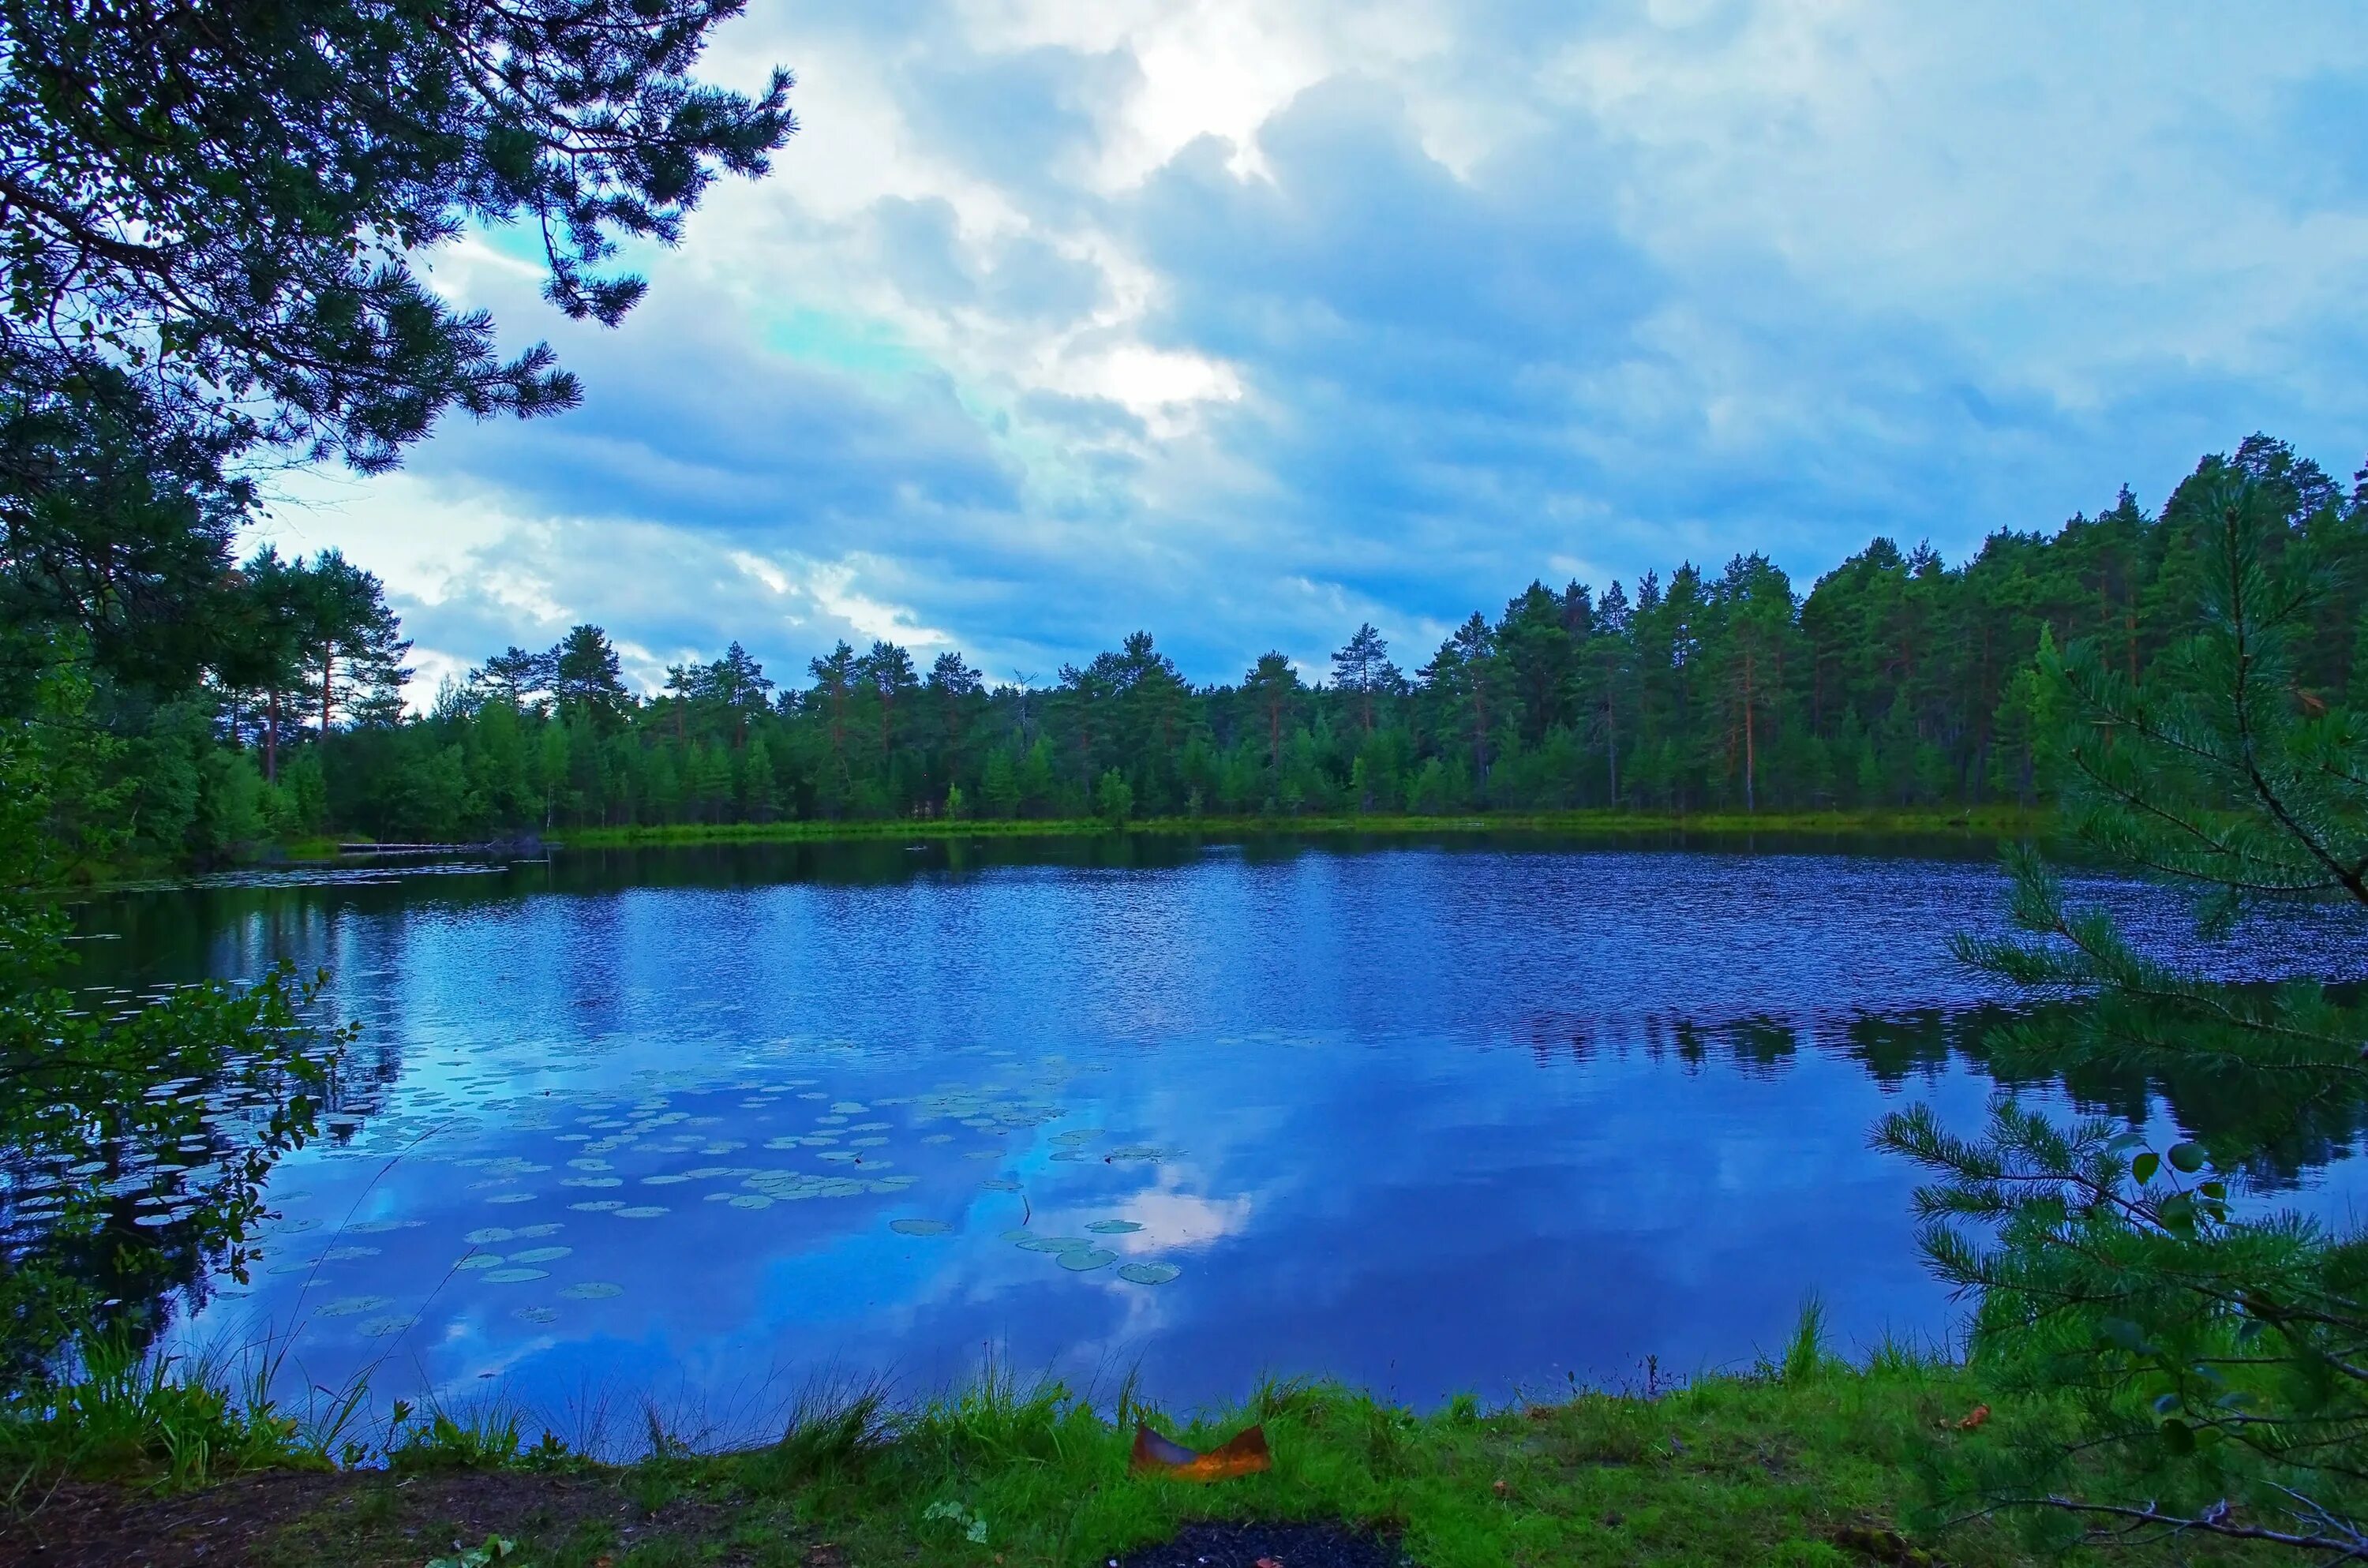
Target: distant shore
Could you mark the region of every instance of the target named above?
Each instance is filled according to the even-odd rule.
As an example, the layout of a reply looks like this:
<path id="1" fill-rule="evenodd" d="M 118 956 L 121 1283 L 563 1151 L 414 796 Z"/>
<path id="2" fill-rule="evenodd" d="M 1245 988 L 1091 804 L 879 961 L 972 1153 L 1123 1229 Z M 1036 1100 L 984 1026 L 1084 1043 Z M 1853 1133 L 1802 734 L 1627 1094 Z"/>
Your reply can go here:
<path id="1" fill-rule="evenodd" d="M 553 841 L 568 848 L 613 848 L 711 844 L 1093 836 L 1119 833 L 1209 838 L 1217 840 L 1308 835 L 1419 836 L 1465 833 L 1536 833 L 1580 835 L 1744 835 L 1762 834 L 1850 836 L 1956 835 L 1977 838 L 2009 838 L 2043 831 L 2054 819 L 2046 809 L 2013 807 L 1943 808 L 1874 811 L 1691 813 L 1600 810 L 1552 812 L 1483 812 L 1423 815 L 1391 813 L 1172 817 L 1139 819 L 1118 824 L 1100 819 L 971 819 L 804 820 L 759 824 L 677 824 L 553 829 Z"/>
<path id="2" fill-rule="evenodd" d="M 1798 839 L 1958 838 L 1976 843 L 2024 838 L 2048 832 L 2056 819 L 2049 807 L 1988 806 L 1852 811 L 1687 813 L 1602 809 L 1555 812 L 1393 813 L 1167 817 L 1130 820 L 1117 825 L 1099 818 L 1028 819 L 929 818 L 799 820 L 762 823 L 555 827 L 546 835 L 529 834 L 450 843 L 380 844 L 346 835 L 322 835 L 255 846 L 229 866 L 264 866 L 363 860 L 393 855 L 498 853 L 506 846 L 532 846 L 532 853 L 710 846 L 1093 838 L 1116 834 L 1233 842 L 1300 837 L 1417 838 L 1477 834 L 1511 834 L 1605 838 L 1702 838 L 1730 842 L 1761 835 Z M 62 885 L 91 889 L 168 878 L 198 868 L 145 860 L 79 867 Z"/>

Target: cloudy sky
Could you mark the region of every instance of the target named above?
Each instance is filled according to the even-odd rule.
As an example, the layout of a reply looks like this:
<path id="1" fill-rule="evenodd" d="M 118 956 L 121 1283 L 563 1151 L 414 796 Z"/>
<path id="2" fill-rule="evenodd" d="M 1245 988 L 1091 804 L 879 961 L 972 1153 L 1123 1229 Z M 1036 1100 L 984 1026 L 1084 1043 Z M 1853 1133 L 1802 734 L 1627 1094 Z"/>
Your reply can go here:
<path id="1" fill-rule="evenodd" d="M 639 678 L 738 637 L 783 676 L 839 639 L 963 650 L 995 679 L 1036 678 L 1146 627 L 1197 680 L 1230 679 L 1270 646 L 1315 669 L 1361 619 L 1378 623 L 1410 668 L 1471 608 L 1495 609 L 1533 577 L 1595 584 L 1761 549 L 1806 585 L 1878 532 L 1962 558 L 1994 528 L 2050 527 L 2132 484 L 2151 506 L 2199 456 L 2266 428 L 2345 475 L 2368 453 L 2368 31 L 2354 3 L 1903 6 L 1840 0 L 756 0 L 711 51 L 708 75 L 750 86 L 777 61 L 795 70 L 801 130 L 766 182 L 719 187 L 677 250 L 650 259 L 651 298 L 616 332 L 569 326 L 544 305 L 519 236 L 492 233 L 438 256 L 438 286 L 494 311 L 515 343 L 546 335 L 587 384 L 586 406 L 558 421 L 447 426 L 394 476 L 297 475 L 262 531 L 291 549 L 336 545 L 386 578 L 430 677 L 587 619 L 609 628 Z"/>

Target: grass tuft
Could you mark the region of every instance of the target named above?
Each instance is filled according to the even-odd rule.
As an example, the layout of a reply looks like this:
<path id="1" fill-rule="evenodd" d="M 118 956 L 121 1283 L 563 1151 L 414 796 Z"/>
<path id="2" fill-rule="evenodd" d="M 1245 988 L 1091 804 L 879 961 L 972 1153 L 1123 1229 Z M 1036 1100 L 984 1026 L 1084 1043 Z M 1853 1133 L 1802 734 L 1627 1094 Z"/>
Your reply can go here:
<path id="1" fill-rule="evenodd" d="M 1821 1297 L 1813 1292 L 1804 1300 L 1782 1364 L 1781 1376 L 1787 1384 L 1800 1387 L 1816 1381 L 1828 1360 L 1827 1318 Z"/>
<path id="2" fill-rule="evenodd" d="M 182 1357 L 133 1346 L 120 1335 L 99 1334 L 81 1341 L 74 1359 L 54 1375 L 20 1391 L 0 1415 L 0 1467 L 5 1467 L 11 1500 L 36 1476 L 65 1474 L 108 1479 L 137 1479 L 163 1490 L 196 1486 L 242 1470 L 268 1466 L 303 1468 L 322 1466 L 326 1457 L 304 1441 L 300 1419 L 282 1414 L 268 1394 L 282 1347 L 239 1358 L 221 1352 Z"/>

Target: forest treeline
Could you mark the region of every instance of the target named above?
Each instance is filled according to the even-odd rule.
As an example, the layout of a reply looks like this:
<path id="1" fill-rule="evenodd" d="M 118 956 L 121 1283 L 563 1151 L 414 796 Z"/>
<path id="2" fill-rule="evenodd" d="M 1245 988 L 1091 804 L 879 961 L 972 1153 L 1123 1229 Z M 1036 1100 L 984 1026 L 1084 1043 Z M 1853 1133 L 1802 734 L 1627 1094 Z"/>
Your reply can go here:
<path id="1" fill-rule="evenodd" d="M 578 625 L 551 650 L 507 649 L 440 690 L 425 714 L 404 712 L 405 644 L 376 579 L 333 554 L 290 562 L 268 551 L 219 575 L 195 676 L 175 689 L 140 646 L 157 628 L 99 626 L 88 638 L 126 820 L 149 853 L 204 860 L 258 839 L 332 832 L 404 839 L 446 839 L 575 827 L 960 816 L 1003 819 L 1633 809 L 1681 812 L 1950 806 L 2041 800 L 2046 688 L 2032 668 L 2041 642 L 2093 639 L 2135 677 L 2193 622 L 2199 590 L 2192 498 L 2231 469 L 2260 481 L 2340 564 L 2368 552 L 2368 477 L 2346 488 L 2283 443 L 2257 435 L 2230 455 L 2207 457 L 2155 514 L 2129 494 L 2053 531 L 1998 531 L 1963 565 L 1880 537 L 1803 592 L 1760 553 L 1605 585 L 1531 584 L 1493 617 L 1475 612 L 1434 649 L 1393 650 L 1371 626 L 1357 628 L 1323 670 L 1266 653 L 1232 684 L 1195 687 L 1144 632 L 1035 689 L 990 683 L 957 652 L 923 665 L 896 644 L 838 645 L 795 672 L 768 671 L 735 642 L 711 663 L 676 665 L 655 695 L 634 694 L 602 629 Z M 2300 699 L 2357 699 L 2362 574 L 2348 573 L 2306 656 Z"/>

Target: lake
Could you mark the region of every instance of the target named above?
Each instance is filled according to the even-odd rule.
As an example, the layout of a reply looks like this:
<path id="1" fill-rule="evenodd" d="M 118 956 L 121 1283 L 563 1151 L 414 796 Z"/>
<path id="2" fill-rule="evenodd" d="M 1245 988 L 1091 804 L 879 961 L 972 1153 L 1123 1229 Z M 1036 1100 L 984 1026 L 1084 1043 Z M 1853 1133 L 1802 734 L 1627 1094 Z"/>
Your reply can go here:
<path id="1" fill-rule="evenodd" d="M 294 1332 L 287 1378 L 334 1387 L 367 1369 L 381 1394 L 502 1390 L 573 1443 L 631 1447 L 643 1395 L 722 1436 L 757 1432 L 816 1380 L 886 1376 L 908 1397 L 959 1384 L 985 1360 L 1108 1393 L 1130 1370 L 1171 1406 L 1239 1397 L 1263 1373 L 1333 1375 L 1417 1403 L 1729 1368 L 1778 1349 L 1804 1297 L 1819 1293 L 1842 1346 L 1950 1334 L 1956 1311 L 1916 1260 L 1907 1169 L 1864 1146 L 1879 1114 L 1920 1096 L 1970 1129 L 1996 1085 L 1982 1041 L 2000 998 L 1947 958 L 1950 931 L 1999 929 L 2003 877 L 1986 850 L 1625 847 L 1481 836 L 1429 842 L 1201 845 L 1169 838 L 560 853 L 548 863 L 266 873 L 98 897 L 80 908 L 91 985 L 138 988 L 203 975 L 250 976 L 280 956 L 330 971 L 334 1010 L 364 1025 L 316 1140 L 277 1166 L 260 1259 L 245 1285 L 198 1267 L 156 1309 L 182 1346 Z M 2213 960 L 2224 972 L 2361 971 L 2356 920 L 2303 910 L 2252 927 Z M 2352 1128 L 2261 1161 L 2255 1186 L 2348 1212 Z M 2082 1104 L 2192 1128 L 2215 1109 L 2135 1084 L 2078 1085 Z M 2160 934 L 2180 930 L 2176 906 L 2154 892 L 2095 879 L 2078 884 Z"/>

